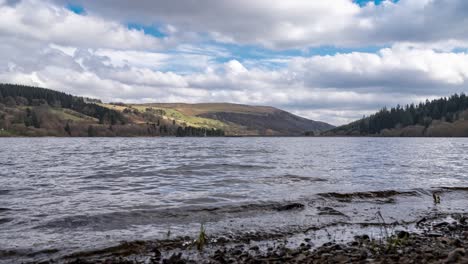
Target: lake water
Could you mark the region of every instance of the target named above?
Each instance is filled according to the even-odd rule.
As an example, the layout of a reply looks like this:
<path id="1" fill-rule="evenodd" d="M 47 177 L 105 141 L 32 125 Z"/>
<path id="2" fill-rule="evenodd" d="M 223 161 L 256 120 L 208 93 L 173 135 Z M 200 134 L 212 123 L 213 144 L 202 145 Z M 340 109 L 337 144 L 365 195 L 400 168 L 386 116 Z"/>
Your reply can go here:
<path id="1" fill-rule="evenodd" d="M 335 221 L 347 222 L 352 224 L 375 221 L 375 213 L 380 210 L 388 221 L 411 222 L 428 212 L 466 212 L 466 188 L 443 188 L 445 187 L 468 187 L 468 139 L 439 138 L 0 138 L 0 262 L 22 259 L 35 260 L 64 255 L 77 251 L 114 245 L 122 241 L 159 239 L 169 235 L 194 235 L 203 222 L 209 234 L 225 234 L 243 232 L 288 232 L 316 225 L 326 225 Z M 435 209 L 431 198 L 434 191 L 441 193 L 442 203 Z M 305 206 L 296 210 L 294 203 Z"/>

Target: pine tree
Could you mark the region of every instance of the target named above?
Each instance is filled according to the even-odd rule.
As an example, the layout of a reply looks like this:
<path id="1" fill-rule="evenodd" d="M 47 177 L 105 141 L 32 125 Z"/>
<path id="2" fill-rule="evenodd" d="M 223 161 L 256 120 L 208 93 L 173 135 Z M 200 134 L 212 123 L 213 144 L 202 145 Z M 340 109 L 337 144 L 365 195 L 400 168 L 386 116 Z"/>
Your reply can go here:
<path id="1" fill-rule="evenodd" d="M 31 113 L 31 124 L 36 128 L 40 128 L 41 124 L 40 120 L 36 112 L 36 111 L 33 110 Z"/>

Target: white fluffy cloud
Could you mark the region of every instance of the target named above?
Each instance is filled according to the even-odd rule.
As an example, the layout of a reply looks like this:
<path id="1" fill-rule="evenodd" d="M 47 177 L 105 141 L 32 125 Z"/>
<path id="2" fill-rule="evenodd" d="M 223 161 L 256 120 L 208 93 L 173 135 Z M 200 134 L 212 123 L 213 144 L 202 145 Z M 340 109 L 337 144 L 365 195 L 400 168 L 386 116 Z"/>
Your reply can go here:
<path id="1" fill-rule="evenodd" d="M 6 2 L 0 3 L 0 35 L 3 37 L 9 36 L 29 40 L 40 41 L 67 46 L 79 46 L 93 48 L 141 49 L 149 50 L 158 49 L 165 45 L 164 40 L 159 39 L 145 35 L 143 31 L 135 30 L 131 30 L 117 22 L 110 20 L 106 20 L 97 16 L 90 15 L 84 16 L 76 14 L 63 7 L 59 7 L 47 4 L 47 2 L 35 0 L 30 0 L 26 1 L 21 1 L 13 5 L 8 5 Z"/>
<path id="2" fill-rule="evenodd" d="M 271 48 L 300 48 L 323 45 L 354 46 L 400 42 L 404 41 L 422 43 L 443 41 L 450 39 L 457 41 L 468 41 L 468 32 L 466 16 L 468 12 L 468 2 L 464 0 L 413 0 L 385 1 L 377 6 L 371 0 L 363 9 L 351 0 L 315 1 L 291 0 L 287 1 L 277 0 L 240 0 L 236 1 L 226 0 L 209 0 L 201 1 L 181 0 L 177 1 L 147 0 L 134 1 L 120 0 L 104 0 L 98 1 L 76 0 L 86 8 L 110 18 L 118 18 L 150 24 L 155 23 L 169 24 L 173 28 L 178 28 L 188 31 L 208 33 L 218 41 L 246 44 L 259 44 Z"/>
<path id="3" fill-rule="evenodd" d="M 374 91 L 383 90 L 397 92 L 409 93 L 447 92 L 439 89 L 449 86 L 456 87 L 464 85 L 468 79 L 468 54 L 464 53 L 439 52 L 429 49 L 422 49 L 398 45 L 393 47 L 381 49 L 378 53 L 362 53 L 356 52 L 331 56 L 318 56 L 310 58 L 301 58 L 294 60 L 291 67 L 297 72 L 301 72 L 304 80 L 307 84 L 323 87 L 329 87 L 352 88 L 357 90 Z"/>

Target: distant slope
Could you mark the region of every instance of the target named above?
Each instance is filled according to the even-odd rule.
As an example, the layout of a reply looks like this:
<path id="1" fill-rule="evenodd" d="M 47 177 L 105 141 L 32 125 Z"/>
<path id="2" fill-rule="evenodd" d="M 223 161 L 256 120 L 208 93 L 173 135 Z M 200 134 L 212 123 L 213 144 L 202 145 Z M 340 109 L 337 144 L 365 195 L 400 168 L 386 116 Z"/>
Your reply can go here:
<path id="1" fill-rule="evenodd" d="M 468 97 L 464 94 L 460 95 L 456 94 L 448 98 L 442 98 L 431 101 L 427 100 L 423 103 L 407 105 L 403 107 L 398 106 L 390 109 L 385 108 L 374 114 L 346 125 L 340 126 L 325 132 L 321 135 L 330 136 L 409 136 L 415 137 L 419 136 L 440 137 L 464 137 L 468 136 Z"/>
<path id="2" fill-rule="evenodd" d="M 146 105 L 163 109 L 172 109 L 186 116 L 194 118 L 202 118 L 205 120 L 215 120 L 220 122 L 227 134 L 234 135 L 290 135 L 288 136 L 302 135 L 307 131 L 314 131 L 318 132 L 327 130 L 334 127 L 326 123 L 311 120 L 294 115 L 290 113 L 273 107 L 265 106 L 254 106 L 238 104 L 224 103 L 203 103 L 197 104 L 169 103 L 165 104 L 161 103 L 159 104 L 152 104 Z"/>
<path id="3" fill-rule="evenodd" d="M 236 135 L 242 136 L 253 135 L 273 135 L 290 136 L 303 135 L 305 131 L 323 131 L 333 127 L 325 123 L 309 120 L 272 107 L 220 103 L 198 104 L 132 104 L 116 103 L 106 104 L 97 99 L 93 99 L 78 97 L 48 89 L 17 85 L 5 84 L 0 84 L 0 136 L 207 136 Z"/>

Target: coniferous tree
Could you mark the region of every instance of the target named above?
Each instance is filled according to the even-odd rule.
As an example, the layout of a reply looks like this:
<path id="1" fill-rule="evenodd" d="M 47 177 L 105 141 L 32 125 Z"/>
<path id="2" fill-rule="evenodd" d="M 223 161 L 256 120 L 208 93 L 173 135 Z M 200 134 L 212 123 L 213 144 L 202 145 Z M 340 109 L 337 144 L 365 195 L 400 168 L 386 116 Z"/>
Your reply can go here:
<path id="1" fill-rule="evenodd" d="M 444 98 L 436 99 L 431 101 L 427 100 L 416 105 L 412 104 L 408 106 L 402 107 L 398 105 L 394 108 L 388 109 L 385 107 L 376 113 L 368 117 L 365 117 L 355 122 L 331 130 L 332 132 L 343 131 L 358 131 L 361 135 L 372 134 L 378 134 L 384 129 L 391 129 L 399 127 L 404 127 L 414 125 L 420 125 L 426 127 L 426 128 L 430 126 L 433 120 L 440 120 L 448 122 L 454 122 L 458 117 L 461 112 L 468 109 L 468 97 L 464 94 L 456 94 L 448 98 Z"/>
<path id="2" fill-rule="evenodd" d="M 36 128 L 40 128 L 41 125 L 40 120 L 36 111 L 34 109 L 31 113 L 31 122 L 32 126 L 34 126 Z"/>

